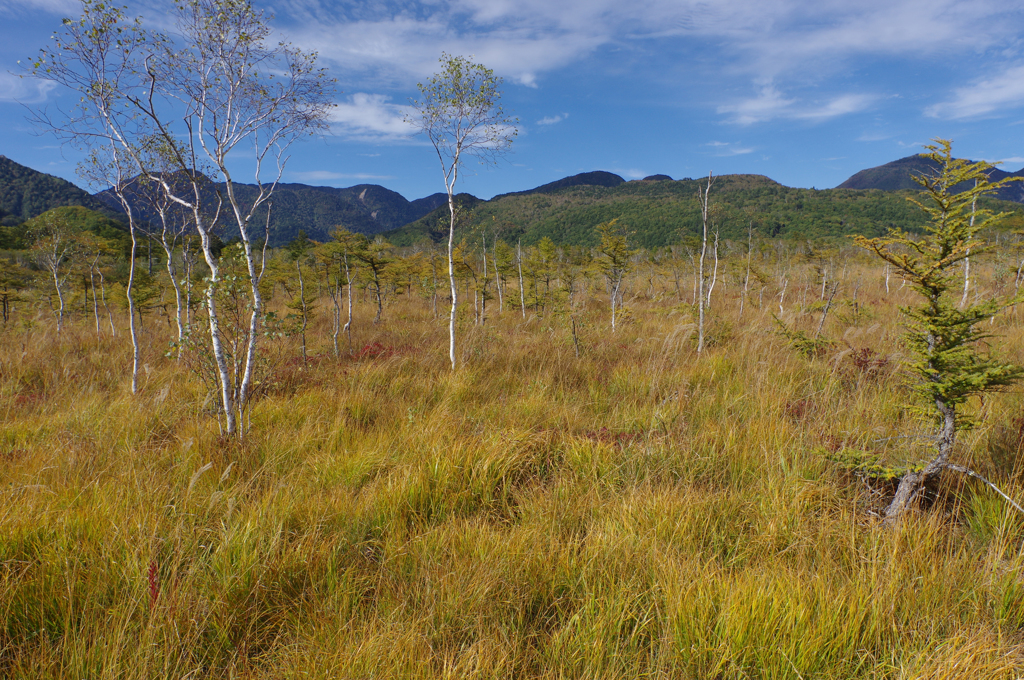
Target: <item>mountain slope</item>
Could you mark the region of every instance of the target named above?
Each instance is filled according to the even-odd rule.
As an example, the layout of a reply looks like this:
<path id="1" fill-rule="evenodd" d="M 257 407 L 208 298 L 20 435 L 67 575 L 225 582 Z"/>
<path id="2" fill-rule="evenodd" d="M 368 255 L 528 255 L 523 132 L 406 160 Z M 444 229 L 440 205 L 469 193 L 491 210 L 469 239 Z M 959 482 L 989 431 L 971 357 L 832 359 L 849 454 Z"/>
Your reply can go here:
<path id="1" fill-rule="evenodd" d="M 934 161 L 922 155 L 914 155 L 875 167 L 859 171 L 838 186 L 839 189 L 877 189 L 886 191 L 910 190 L 915 192 L 920 190 L 920 185 L 913 181 L 912 175 L 930 175 L 937 172 L 938 166 Z M 1024 182 L 1013 182 L 998 192 L 995 196 L 1002 200 L 1024 203 Z M 996 167 L 989 176 L 994 182 L 1007 177 L 1024 177 L 1024 169 L 1011 173 Z"/>
<path id="2" fill-rule="evenodd" d="M 535 194 L 552 193 L 566 188 L 578 186 L 589 186 L 616 187 L 626 182 L 620 175 L 604 171 L 591 171 L 593 172 L 582 173 L 557 180 L 528 190 L 497 195 L 492 200 L 508 196 L 515 196 Z"/>
<path id="3" fill-rule="evenodd" d="M 364 184 L 346 188 L 318 187 L 295 183 L 281 183 L 274 191 L 270 213 L 270 245 L 276 246 L 288 243 L 302 230 L 313 240 L 324 241 L 330 239 L 330 233 L 340 226 L 354 232 L 372 235 L 398 228 L 418 219 L 446 201 L 446 194 L 437 194 L 410 202 L 400 194 L 378 185 Z M 236 195 L 244 206 L 250 205 L 258 195 L 258 188 L 254 185 L 235 183 Z M 133 205 L 143 220 L 156 221 L 156 214 L 141 201 L 133 201 Z M 237 236 L 237 230 L 230 221 L 222 218 L 221 236 L 226 240 Z M 204 200 L 209 205 L 214 205 L 218 189 L 224 195 L 223 184 L 211 183 Z M 112 208 L 118 207 L 117 199 L 110 190 L 98 193 L 96 197 Z M 266 221 L 266 209 L 260 209 L 253 219 L 253 224 L 260 225 L 255 234 L 258 238 Z"/>
<path id="4" fill-rule="evenodd" d="M 701 219 L 697 201 L 697 180 L 625 182 L 614 187 L 570 186 L 547 193 L 502 195 L 486 202 L 463 194 L 465 206 L 470 212 L 456 236 L 478 244 L 484 229 L 490 241 L 496 236 L 510 243 L 521 239 L 528 246 L 547 236 L 560 245 L 594 246 L 599 241 L 593 227 L 616 217 L 632 231 L 632 243 L 649 248 L 694 242 L 700 235 Z M 712 203 L 716 205 L 722 239 L 744 239 L 751 222 L 759 236 L 801 238 L 837 237 L 853 233 L 875 236 L 884 234 L 890 226 L 916 231 L 926 220 L 922 212 L 907 200 L 911 192 L 838 189 L 822 190 L 789 188 L 761 175 L 726 175 L 716 178 L 711 191 Z M 442 206 L 426 217 L 386 235 L 395 245 L 410 245 L 428 240 L 438 243 L 446 238 L 447 206 Z M 1024 225 L 1024 210 L 1016 205 L 990 199 L 985 204 L 1017 213 L 1008 227 Z"/>
<path id="5" fill-rule="evenodd" d="M 0 155 L 0 218 L 5 225 L 17 224 L 42 214 L 53 208 L 65 206 L 79 206 L 107 214 L 112 213 L 108 207 L 88 193 L 66 180 L 29 168 Z"/>

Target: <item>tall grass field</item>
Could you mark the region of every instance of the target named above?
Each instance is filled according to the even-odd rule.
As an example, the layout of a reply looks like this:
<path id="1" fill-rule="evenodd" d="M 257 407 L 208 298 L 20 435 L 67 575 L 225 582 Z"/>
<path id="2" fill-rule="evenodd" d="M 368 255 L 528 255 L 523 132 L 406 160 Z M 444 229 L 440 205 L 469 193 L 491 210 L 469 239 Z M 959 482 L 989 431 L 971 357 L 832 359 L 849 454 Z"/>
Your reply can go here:
<path id="1" fill-rule="evenodd" d="M 131 349 L 121 308 L 97 331 L 92 309 L 79 296 L 61 334 L 43 295 L 17 304 L 0 336 L 0 674 L 13 678 L 392 678 L 995 679 L 1024 677 L 1024 518 L 985 484 L 949 470 L 910 516 L 893 529 L 881 527 L 881 515 L 897 484 L 890 471 L 929 458 L 933 424 L 912 410 L 899 306 L 913 303 L 914 292 L 847 245 L 829 271 L 840 287 L 822 323 L 828 291 L 813 261 L 794 259 L 784 287 L 776 277 L 743 289 L 744 255 L 724 260 L 708 311 L 707 349 L 696 354 L 693 300 L 686 271 L 679 284 L 662 264 L 638 264 L 627 279 L 616 332 L 611 331 L 607 286 L 597 274 L 584 277 L 573 296 L 522 309 L 514 280 L 480 320 L 472 294 L 460 297 L 456 371 L 449 366 L 446 301 L 436 305 L 418 284 L 395 290 L 376 325 L 374 296 L 357 289 L 351 349 L 343 335 L 337 357 L 332 344 L 332 303 L 325 292 L 311 306 L 305 362 L 297 333 L 263 343 L 270 366 L 243 439 L 220 435 L 216 398 L 170 347 L 174 324 L 155 310 L 143 317 L 140 393 L 131 394 Z M 1017 500 L 1024 499 L 1024 403 L 1013 388 L 970 403 L 975 426 L 960 436 L 956 458 Z M 1024 363 L 1024 309 L 1010 309 L 988 322 L 991 352 Z M 1014 272 L 994 257 L 972 264 L 971 296 L 1013 292 Z M 801 353 L 781 332 L 773 314 L 789 329 L 821 334 L 819 350 Z M 269 306 L 285 314 L 285 295 L 278 289 Z"/>

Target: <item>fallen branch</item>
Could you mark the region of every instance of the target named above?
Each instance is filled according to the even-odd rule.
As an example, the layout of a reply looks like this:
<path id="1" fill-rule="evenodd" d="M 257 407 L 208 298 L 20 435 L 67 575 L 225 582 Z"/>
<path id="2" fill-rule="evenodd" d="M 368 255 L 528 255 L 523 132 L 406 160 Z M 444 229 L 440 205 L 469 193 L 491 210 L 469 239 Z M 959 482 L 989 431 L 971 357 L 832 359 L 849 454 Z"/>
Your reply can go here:
<path id="1" fill-rule="evenodd" d="M 1018 511 L 1024 515 L 1024 509 L 1014 501 L 1005 493 L 990 481 L 981 475 L 967 468 L 955 464 L 947 463 L 946 467 L 953 470 L 975 478 L 985 483 L 1000 495 Z"/>

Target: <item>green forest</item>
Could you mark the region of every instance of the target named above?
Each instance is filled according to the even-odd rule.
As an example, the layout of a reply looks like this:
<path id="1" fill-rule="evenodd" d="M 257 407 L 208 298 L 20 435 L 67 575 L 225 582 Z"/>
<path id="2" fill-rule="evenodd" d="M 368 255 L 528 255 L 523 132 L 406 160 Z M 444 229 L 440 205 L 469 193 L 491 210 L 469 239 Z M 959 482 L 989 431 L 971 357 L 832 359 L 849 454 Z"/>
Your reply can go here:
<path id="1" fill-rule="evenodd" d="M 697 185 L 705 180 L 690 179 L 675 181 L 631 181 L 615 187 L 577 186 L 542 194 L 506 195 L 486 202 L 465 194 L 458 196 L 464 210 L 462 235 L 473 242 L 482 234 L 532 246 L 545 237 L 560 245 L 595 246 L 598 239 L 593 227 L 616 218 L 630 229 L 635 245 L 652 248 L 688 242 L 700 234 L 701 222 L 697 199 Z M 833 238 L 855 234 L 878 237 L 892 227 L 915 232 L 926 220 L 909 199 L 917 192 L 900 191 L 788 188 L 760 175 L 729 175 L 713 179 L 712 192 L 715 222 L 723 239 L 745 239 L 751 225 L 757 235 L 769 238 L 810 239 Z M 437 243 L 447 237 L 447 205 L 425 217 L 385 236 L 395 245 L 409 245 L 428 239 Z M 983 206 L 1013 214 L 1003 225 L 1010 230 L 1024 226 L 1024 208 L 1015 203 L 986 199 Z"/>

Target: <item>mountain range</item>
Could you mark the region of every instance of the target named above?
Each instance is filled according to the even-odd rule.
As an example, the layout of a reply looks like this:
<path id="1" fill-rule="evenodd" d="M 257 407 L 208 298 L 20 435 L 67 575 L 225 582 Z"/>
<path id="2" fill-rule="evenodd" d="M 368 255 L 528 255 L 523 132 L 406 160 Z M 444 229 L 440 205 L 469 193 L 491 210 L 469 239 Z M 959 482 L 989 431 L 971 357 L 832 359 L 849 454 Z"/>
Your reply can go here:
<path id="1" fill-rule="evenodd" d="M 664 246 L 695 234 L 700 221 L 696 209 L 697 180 L 676 180 L 661 174 L 630 181 L 610 172 L 598 171 L 577 174 L 532 189 L 498 195 L 487 201 L 462 193 L 457 200 L 467 211 L 465 235 L 488 232 L 506 239 L 519 239 L 528 244 L 546 236 L 559 243 L 592 245 L 594 225 L 618 217 L 630 226 L 639 245 Z M 719 205 L 719 220 L 724 237 L 739 238 L 751 224 L 768 236 L 835 236 L 853 232 L 879 235 L 888 227 L 914 228 L 924 222 L 919 211 L 900 194 L 919 189 L 910 176 L 934 171 L 935 163 L 921 156 L 911 156 L 854 174 L 834 190 L 792 189 L 760 175 L 728 175 L 717 178 L 711 193 Z M 368 235 L 385 234 L 397 245 L 409 245 L 421 240 L 440 241 L 446 228 L 447 196 L 441 192 L 412 201 L 380 185 L 364 184 L 342 189 L 284 182 L 276 187 L 270 217 L 270 242 L 274 246 L 289 242 L 303 229 L 311 239 L 325 241 L 337 226 Z M 0 225 L 13 226 L 54 207 L 76 205 L 123 219 L 119 204 L 109 189 L 92 195 L 69 182 L 28 168 L 0 155 Z M 1024 204 L 1024 182 L 1014 183 L 999 192 L 997 199 Z M 235 184 L 242 202 L 253 200 L 258 189 L 254 185 Z M 1013 174 L 996 168 L 991 178 L 1024 177 L 1024 169 Z M 153 219 L 154 213 L 139 202 L 135 207 L 144 219 Z M 211 182 L 208 200 L 221 185 Z M 225 227 L 221 237 L 229 240 L 234 234 Z M 257 225 L 267 218 L 265 213 L 255 216 Z"/>

